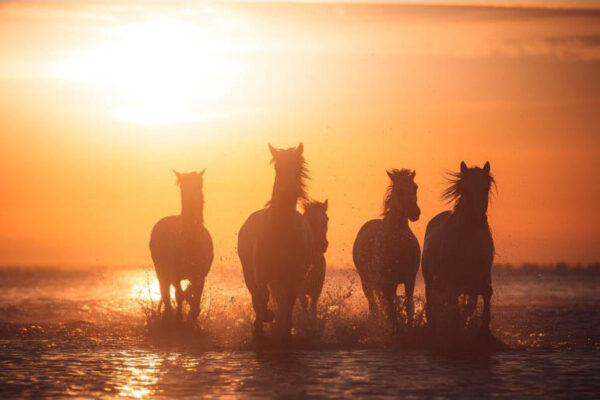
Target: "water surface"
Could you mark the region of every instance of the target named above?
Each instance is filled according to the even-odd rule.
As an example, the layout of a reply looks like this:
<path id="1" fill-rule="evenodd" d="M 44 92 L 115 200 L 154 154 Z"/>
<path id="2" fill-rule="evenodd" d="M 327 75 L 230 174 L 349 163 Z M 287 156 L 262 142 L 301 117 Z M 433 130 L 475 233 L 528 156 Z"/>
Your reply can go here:
<path id="1" fill-rule="evenodd" d="M 425 330 L 421 327 L 404 333 L 405 339 L 392 343 L 366 324 L 366 306 L 353 271 L 332 271 L 327 279 L 317 322 L 312 324 L 298 315 L 294 349 L 284 353 L 266 349 L 259 352 L 250 339 L 252 316 L 249 298 L 237 269 L 217 266 L 211 273 L 200 319 L 201 330 L 159 331 L 152 313 L 157 304 L 158 293 L 152 271 L 147 269 L 0 268 L 0 397 L 62 398 L 66 397 L 123 398 L 233 398 L 328 398 L 333 397 L 500 398 L 597 398 L 600 393 L 600 294 L 597 290 L 600 274 L 584 272 L 500 271 L 495 273 L 492 329 L 495 335 L 510 346 L 510 350 L 440 353 L 420 344 L 418 338 Z M 417 297 L 423 294 L 422 283 L 417 286 Z M 417 306 L 418 317 L 423 316 L 420 302 Z"/>

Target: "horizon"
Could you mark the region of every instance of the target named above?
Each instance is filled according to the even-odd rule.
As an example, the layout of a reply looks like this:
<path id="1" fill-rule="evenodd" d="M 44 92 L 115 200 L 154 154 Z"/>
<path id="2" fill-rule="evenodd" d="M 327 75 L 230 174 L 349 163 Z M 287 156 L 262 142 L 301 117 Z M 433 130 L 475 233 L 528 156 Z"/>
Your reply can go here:
<path id="1" fill-rule="evenodd" d="M 496 263 L 594 263 L 600 260 L 599 165 L 597 157 L 600 95 L 600 3 L 579 2 L 493 2 L 406 2 L 361 2 L 269 2 L 183 3 L 178 5 L 126 3 L 4 3 L 0 5 L 0 118 L 2 122 L 0 180 L 4 190 L 1 202 L 0 265 L 151 265 L 148 243 L 151 228 L 161 217 L 179 213 L 179 193 L 171 168 L 186 171 L 205 169 L 205 221 L 215 243 L 215 265 L 239 265 L 236 250 L 237 231 L 250 213 L 262 207 L 269 198 L 274 176 L 266 143 L 287 148 L 303 141 L 310 175 L 308 194 L 319 201 L 329 198 L 330 247 L 326 257 L 332 266 L 352 267 L 351 245 L 362 223 L 379 216 L 388 179 L 384 170 L 394 168 L 416 169 L 421 218 L 410 225 L 422 244 L 427 220 L 448 207 L 441 199 L 445 171 L 456 171 L 461 161 L 481 167 L 488 160 L 499 187 L 490 204 L 489 217 L 496 244 Z"/>

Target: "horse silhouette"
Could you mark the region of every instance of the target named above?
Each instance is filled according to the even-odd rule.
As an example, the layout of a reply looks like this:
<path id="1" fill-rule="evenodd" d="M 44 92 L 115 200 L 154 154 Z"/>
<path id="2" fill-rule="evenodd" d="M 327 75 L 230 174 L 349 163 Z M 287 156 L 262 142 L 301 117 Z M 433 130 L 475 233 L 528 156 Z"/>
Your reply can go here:
<path id="1" fill-rule="evenodd" d="M 311 228 L 306 218 L 295 209 L 299 200 L 307 200 L 305 185 L 307 174 L 303 153 L 303 146 L 301 142 L 296 148 L 276 149 L 269 144 L 276 175 L 271 199 L 265 208 L 251 214 L 240 229 L 238 239 L 238 253 L 242 266 L 246 285 L 251 293 L 253 306 L 256 316 L 254 327 L 255 339 L 263 336 L 263 324 L 275 320 L 276 334 L 281 345 L 291 341 L 292 312 L 296 299 L 302 295 L 304 279 L 309 266 L 313 259 L 314 246 Z M 277 306 L 277 316 L 268 307 L 268 301 L 271 294 Z"/>
<path id="2" fill-rule="evenodd" d="M 482 318 L 481 333 L 489 337 L 490 305 L 492 293 L 491 271 L 494 255 L 494 245 L 487 217 L 489 195 L 494 179 L 490 172 L 490 163 L 486 162 L 483 168 L 475 167 L 469 168 L 461 161 L 460 172 L 451 174 L 450 180 L 451 184 L 442 194 L 442 198 L 454 202 L 453 210 L 440 213 L 430 220 L 426 229 L 422 262 L 422 271 L 426 286 L 426 312 L 428 323 L 438 331 L 446 326 L 441 323 L 449 317 L 452 325 L 456 327 L 459 321 L 458 298 L 461 294 L 467 295 L 466 314 L 472 314 L 476 307 L 478 295 L 482 295 L 484 303 Z"/>
<path id="3" fill-rule="evenodd" d="M 355 240 L 353 248 L 353 260 L 360 277 L 363 290 L 369 304 L 370 317 L 377 317 L 380 311 L 377 303 L 380 303 L 394 330 L 398 329 L 395 304 L 397 287 L 400 283 L 404 283 L 405 295 L 405 305 L 409 323 L 411 325 L 414 312 L 413 291 L 420 260 L 420 247 L 418 241 L 409 226 L 408 221 L 417 221 L 420 215 L 420 210 L 417 204 L 417 186 L 414 180 L 416 173 L 405 169 L 399 170 L 395 169 L 391 171 L 386 171 L 391 181 L 386 193 L 382 215 L 383 219 L 374 219 L 367 222 L 360 229 Z"/>
<path id="4" fill-rule="evenodd" d="M 304 205 L 304 216 L 308 222 L 312 231 L 314 242 L 314 249 L 312 261 L 304 281 L 304 295 L 301 299 L 302 305 L 311 315 L 316 316 L 318 300 L 321 294 L 323 286 L 326 270 L 326 264 L 325 253 L 328 247 L 327 233 L 328 225 L 328 217 L 327 213 L 328 205 L 328 199 L 323 202 L 313 201 L 309 202 Z"/>
<path id="5" fill-rule="evenodd" d="M 179 173 L 174 170 L 181 193 L 181 214 L 166 217 L 157 222 L 152 230 L 150 242 L 150 249 L 160 287 L 161 299 L 167 315 L 172 315 L 170 287 L 174 285 L 177 304 L 177 319 L 182 320 L 183 303 L 186 299 L 191 307 L 187 317 L 190 322 L 195 323 L 200 311 L 200 302 L 205 282 L 205 278 L 209 271 L 213 260 L 213 245 L 211 237 L 203 223 L 203 210 L 204 206 L 203 187 L 203 172 Z M 184 292 L 181 285 L 181 280 L 187 280 L 191 283 Z"/>

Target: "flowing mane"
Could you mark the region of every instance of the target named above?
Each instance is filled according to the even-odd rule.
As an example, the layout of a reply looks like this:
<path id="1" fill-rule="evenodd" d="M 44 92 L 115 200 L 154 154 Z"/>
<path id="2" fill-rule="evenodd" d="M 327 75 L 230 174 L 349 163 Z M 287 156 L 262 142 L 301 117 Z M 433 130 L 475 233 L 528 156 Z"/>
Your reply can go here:
<path id="1" fill-rule="evenodd" d="M 400 177 L 410 177 L 412 171 L 408 169 L 393 169 L 388 173 L 390 174 L 391 182 L 387 188 L 385 193 L 382 213 L 381 214 L 382 217 L 386 217 L 389 214 L 390 210 L 391 203 L 394 184 L 394 180 Z"/>
<path id="2" fill-rule="evenodd" d="M 306 181 L 310 178 L 309 171 L 306 165 L 306 162 L 302 154 L 299 158 L 300 167 L 298 176 L 297 177 L 298 181 L 298 185 L 297 200 L 301 203 L 303 207 L 307 204 L 311 203 L 311 200 L 307 192 L 307 185 Z M 270 161 L 271 164 L 275 164 L 277 158 L 273 157 Z M 272 198 L 266 204 L 266 208 L 272 204 Z"/>
<path id="3" fill-rule="evenodd" d="M 307 192 L 307 185 L 306 181 L 310 178 L 309 171 L 306 165 L 306 161 L 302 155 L 300 157 L 300 172 L 298 176 L 299 183 L 298 184 L 298 199 L 302 204 L 306 204 L 311 202 L 311 201 Z M 275 163 L 275 158 L 273 157 L 270 162 L 273 164 Z"/>
<path id="4" fill-rule="evenodd" d="M 478 170 L 484 173 L 483 169 L 476 167 L 465 170 L 467 172 L 458 172 L 448 171 L 446 178 L 450 185 L 442 192 L 441 199 L 449 203 L 454 202 L 455 206 L 459 203 L 462 197 L 463 193 L 464 182 L 466 175 L 473 172 Z M 492 188 L 496 189 L 496 183 L 494 178 L 491 173 L 487 173 L 487 177 L 489 178 L 490 186 L 490 191 Z"/>

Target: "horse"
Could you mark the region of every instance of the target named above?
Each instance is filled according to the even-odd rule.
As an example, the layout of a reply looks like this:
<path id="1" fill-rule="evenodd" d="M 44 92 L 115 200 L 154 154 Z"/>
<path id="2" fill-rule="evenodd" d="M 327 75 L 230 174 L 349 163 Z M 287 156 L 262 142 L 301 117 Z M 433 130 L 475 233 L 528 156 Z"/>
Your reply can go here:
<path id="1" fill-rule="evenodd" d="M 369 220 L 360 229 L 354 242 L 353 249 L 353 260 L 360 277 L 362 288 L 369 304 L 369 313 L 371 318 L 376 318 L 380 311 L 376 300 L 379 301 L 394 330 L 398 329 L 395 304 L 397 287 L 400 283 L 404 283 L 405 299 L 405 304 L 409 325 L 411 325 L 414 313 L 413 291 L 420 260 L 420 247 L 417 239 L 409 227 L 408 221 L 417 221 L 420 215 L 420 210 L 417 204 L 417 191 L 418 187 L 414 180 L 417 172 L 404 169 L 400 170 L 394 169 L 390 171 L 386 171 L 391 181 L 385 196 L 382 218 Z"/>
<path id="2" fill-rule="evenodd" d="M 491 277 L 491 269 L 494 257 L 494 244 L 487 218 L 489 194 L 496 181 L 490 173 L 490 163 L 486 162 L 483 168 L 475 167 L 468 168 L 464 161 L 460 163 L 460 173 L 450 173 L 450 185 L 442 194 L 442 199 L 454 202 L 453 210 L 440 213 L 430 220 L 426 229 L 422 262 L 422 272 L 426 287 L 426 313 L 428 324 L 438 330 L 442 329 L 441 316 L 450 316 L 454 328 L 458 326 L 459 316 L 458 299 L 461 294 L 467 296 L 466 313 L 471 315 L 476 307 L 478 296 L 482 296 L 484 303 L 480 333 L 489 337 L 490 330 L 492 286 Z M 448 306 L 450 312 L 445 312 Z"/>
<path id="3" fill-rule="evenodd" d="M 312 260 L 304 281 L 304 288 L 303 292 L 305 297 L 300 299 L 303 306 L 312 316 L 316 316 L 318 300 L 321 294 L 323 286 L 326 270 L 326 264 L 325 253 L 328 247 L 327 232 L 329 219 L 327 214 L 328 204 L 327 198 L 324 202 L 312 201 L 304 204 L 304 216 L 308 222 L 312 231 L 314 242 L 314 250 Z M 307 302 L 310 298 L 310 304 Z"/>
<path id="4" fill-rule="evenodd" d="M 172 311 L 170 287 L 174 285 L 177 304 L 176 316 L 179 321 L 183 319 L 183 303 L 186 299 L 190 306 L 188 321 L 195 324 L 200 311 L 200 302 L 206 278 L 213 260 L 213 246 L 212 239 L 203 222 L 204 199 L 203 194 L 203 177 L 205 170 L 200 172 L 180 173 L 174 170 L 181 193 L 181 214 L 164 217 L 155 224 L 152 231 L 149 245 L 161 293 L 161 301 L 165 309 L 165 315 L 172 316 Z M 188 280 L 190 283 L 184 292 L 181 285 L 181 280 Z"/>
<path id="5" fill-rule="evenodd" d="M 307 219 L 295 209 L 299 200 L 308 201 L 305 185 L 308 175 L 303 154 L 303 145 L 301 142 L 296 148 L 279 149 L 269 146 L 275 170 L 275 178 L 271 199 L 264 208 L 251 214 L 241 227 L 238 236 L 238 253 L 242 266 L 246 285 L 251 294 L 256 318 L 254 324 L 254 339 L 263 338 L 263 323 L 275 322 L 276 333 L 280 346 L 291 342 L 291 331 L 293 307 L 297 298 L 301 295 L 305 275 L 313 258 L 314 246 L 312 232 Z M 277 316 L 268 307 L 268 302 L 271 295 L 277 305 Z"/>

